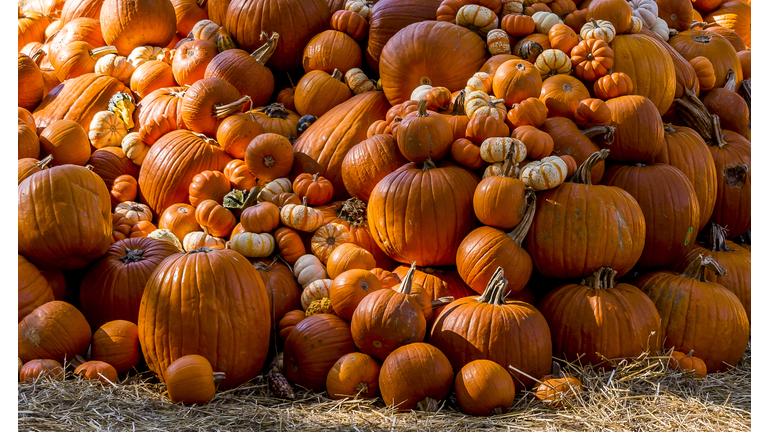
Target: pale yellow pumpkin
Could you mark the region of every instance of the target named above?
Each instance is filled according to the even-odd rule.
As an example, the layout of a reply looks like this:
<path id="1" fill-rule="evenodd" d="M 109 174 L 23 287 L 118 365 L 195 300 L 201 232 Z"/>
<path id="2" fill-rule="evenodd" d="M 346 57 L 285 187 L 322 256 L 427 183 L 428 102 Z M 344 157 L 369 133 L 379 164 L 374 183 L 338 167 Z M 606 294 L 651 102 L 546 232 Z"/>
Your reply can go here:
<path id="1" fill-rule="evenodd" d="M 287 178 L 278 178 L 268 183 L 264 187 L 259 193 L 258 197 L 259 201 L 269 201 L 271 202 L 274 197 L 282 193 L 288 193 L 292 192 L 292 185 L 291 181 Z"/>
<path id="2" fill-rule="evenodd" d="M 585 40 L 590 39 L 598 39 L 606 41 L 606 43 L 610 43 L 616 36 L 616 30 L 611 21 L 591 19 L 582 26 L 580 33 L 581 38 Z"/>
<path id="3" fill-rule="evenodd" d="M 491 55 L 507 54 L 511 54 L 511 43 L 508 34 L 504 30 L 498 29 L 494 29 L 489 31 L 486 38 L 489 51 Z"/>
<path id="4" fill-rule="evenodd" d="M 163 48 L 159 47 L 147 46 L 140 46 L 135 48 L 134 48 L 128 56 L 128 61 L 133 65 L 134 69 L 138 68 L 142 64 L 150 60 L 157 60 L 158 55 L 163 54 Z"/>
<path id="5" fill-rule="evenodd" d="M 311 254 L 307 254 L 298 258 L 293 267 L 293 271 L 298 283 L 303 287 L 305 287 L 316 280 L 325 279 L 328 277 L 326 269 L 317 257 Z"/>
<path id="6" fill-rule="evenodd" d="M 184 237 L 183 244 L 184 250 L 188 252 L 194 250 L 204 247 L 212 249 L 217 249 L 221 250 L 226 249 L 226 241 L 223 239 L 209 235 L 206 227 L 203 231 L 196 231 L 190 232 Z"/>
<path id="7" fill-rule="evenodd" d="M 532 18 L 535 24 L 535 31 L 544 35 L 548 35 L 551 28 L 555 25 L 563 22 L 556 14 L 549 12 L 544 11 L 540 11 L 533 14 Z"/>
<path id="8" fill-rule="evenodd" d="M 520 163 L 527 157 L 527 149 L 524 143 L 520 140 L 516 138 L 506 137 L 493 137 L 485 139 L 480 147 L 480 156 L 485 161 L 491 163 L 503 162 L 508 154 L 511 150 L 515 152 L 513 163 Z"/>
<path id="9" fill-rule="evenodd" d="M 563 183 L 566 179 L 568 170 L 567 165 L 559 156 L 549 156 L 537 161 L 532 161 L 523 167 L 519 178 L 528 186 L 536 191 L 540 191 L 552 189 Z"/>
<path id="10" fill-rule="evenodd" d="M 192 39 L 197 40 L 207 40 L 216 43 L 218 40 L 220 34 L 219 31 L 221 27 L 218 24 L 211 20 L 206 19 L 197 22 L 193 27 L 189 35 Z"/>
<path id="11" fill-rule="evenodd" d="M 165 241 L 172 244 L 178 248 L 180 252 L 183 251 L 183 245 L 173 232 L 167 229 L 156 229 L 156 230 L 147 235 L 147 237 L 159 240 Z"/>
<path id="12" fill-rule="evenodd" d="M 274 252 L 275 246 L 275 239 L 270 233 L 241 233 L 233 236 L 228 243 L 229 248 L 239 253 L 248 258 L 264 258 L 269 256 Z"/>
<path id="13" fill-rule="evenodd" d="M 555 75 L 560 74 L 568 75 L 572 68 L 571 58 L 562 51 L 558 49 L 546 49 L 537 58 L 535 62 L 535 66 L 541 74 L 542 80 Z"/>
<path id="14" fill-rule="evenodd" d="M 319 258 L 322 263 L 326 264 L 329 256 L 336 248 L 342 244 L 353 241 L 350 231 L 345 225 L 338 223 L 329 223 L 319 228 L 314 234 L 310 244 L 312 253 Z"/>
<path id="15" fill-rule="evenodd" d="M 114 213 L 122 215 L 134 223 L 134 224 L 140 221 L 152 221 L 153 217 L 153 214 L 149 206 L 133 201 L 126 201 L 116 205 Z"/>
<path id="16" fill-rule="evenodd" d="M 356 68 L 351 68 L 345 74 L 345 81 L 355 95 L 371 91 L 375 91 L 376 89 L 374 82 L 369 79 L 362 69 Z"/>
<path id="17" fill-rule="evenodd" d="M 280 211 L 280 218 L 282 223 L 286 226 L 300 231 L 309 232 L 313 232 L 322 226 L 324 218 L 322 211 L 315 209 L 304 204 L 286 204 Z"/>
<path id="18" fill-rule="evenodd" d="M 487 115 L 503 122 L 505 119 L 507 111 L 503 99 L 492 100 L 490 96 L 486 93 L 481 91 L 474 91 L 466 95 L 465 102 L 465 112 L 470 119 L 478 115 Z"/>
<path id="19" fill-rule="evenodd" d="M 502 6 L 501 17 L 510 14 L 523 14 L 524 8 L 523 0 L 502 0 Z"/>
<path id="20" fill-rule="evenodd" d="M 412 100 L 419 101 L 422 99 L 426 98 L 429 91 L 433 89 L 434 87 L 428 84 L 424 84 L 417 87 L 412 91 L 410 98 Z"/>
<path id="21" fill-rule="evenodd" d="M 90 124 L 88 136 L 92 146 L 98 149 L 105 147 L 121 147 L 122 140 L 127 134 L 126 125 L 112 111 L 101 111 L 96 114 Z"/>
<path id="22" fill-rule="evenodd" d="M 302 292 L 301 299 L 302 308 L 306 310 L 313 301 L 320 300 L 323 298 L 330 298 L 330 288 L 332 284 L 332 279 L 318 279 L 307 285 Z"/>
<path id="23" fill-rule="evenodd" d="M 121 142 L 121 147 L 126 156 L 133 161 L 134 164 L 141 166 L 149 150 L 150 146 L 149 146 L 141 140 L 139 132 L 130 132 L 125 136 Z"/>
<path id="24" fill-rule="evenodd" d="M 492 90 L 492 77 L 488 73 L 482 72 L 476 72 L 467 82 L 465 89 L 465 94 L 468 94 L 474 91 L 480 91 L 489 94 Z"/>
<path id="25" fill-rule="evenodd" d="M 347 0 L 344 7 L 345 10 L 357 13 L 363 17 L 366 21 L 370 22 L 371 14 L 371 10 L 373 7 L 374 3 L 369 1 L 361 0 Z"/>
<path id="26" fill-rule="evenodd" d="M 463 6 L 457 11 L 456 18 L 456 24 L 477 33 L 484 38 L 490 31 L 498 28 L 499 23 L 498 18 L 494 12 L 486 7 L 474 4 L 468 4 Z"/>
<path id="27" fill-rule="evenodd" d="M 631 17 L 631 26 L 629 32 L 630 34 L 634 34 L 638 33 L 642 30 L 643 26 L 643 23 L 641 19 L 635 16 Z"/>
<path id="28" fill-rule="evenodd" d="M 130 85 L 130 79 L 135 69 L 134 67 L 126 57 L 113 54 L 109 54 L 100 58 L 96 63 L 94 71 L 101 74 L 111 76 L 116 78 L 128 86 Z"/>

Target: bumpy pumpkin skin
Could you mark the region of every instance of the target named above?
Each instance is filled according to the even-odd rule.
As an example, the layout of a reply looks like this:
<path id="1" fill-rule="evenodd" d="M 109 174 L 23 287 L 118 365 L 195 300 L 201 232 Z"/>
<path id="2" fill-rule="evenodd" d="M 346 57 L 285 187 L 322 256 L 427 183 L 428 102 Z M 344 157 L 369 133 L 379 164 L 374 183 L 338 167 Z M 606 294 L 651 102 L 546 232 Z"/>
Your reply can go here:
<path id="1" fill-rule="evenodd" d="M 644 96 L 651 100 L 660 113 L 665 113 L 672 104 L 675 95 L 676 85 L 676 77 L 675 66 L 670 55 L 661 44 L 651 37 L 643 34 L 625 34 L 616 36 L 609 46 L 614 52 L 614 61 L 613 72 L 624 72 L 632 79 L 634 90 L 633 94 Z"/>
<path id="2" fill-rule="evenodd" d="M 104 254 L 111 244 L 112 230 L 111 203 L 109 191 L 100 177 L 86 168 L 73 165 L 66 165 L 48 169 L 35 174 L 23 181 L 18 187 L 18 252 L 41 268 L 48 269 L 73 269 L 83 267 Z"/>
<path id="3" fill-rule="evenodd" d="M 102 31 L 106 44 L 117 47 L 119 54 L 127 57 L 134 47 L 146 45 L 164 47 L 170 43 L 176 31 L 176 16 L 173 4 L 169 1 L 131 0 L 104 0 L 100 11 L 99 20 L 102 24 Z"/>
<path id="4" fill-rule="evenodd" d="M 241 254 L 230 250 L 214 250 L 203 248 L 192 252 L 174 255 L 160 264 L 147 283 L 139 312 L 139 336 L 144 357 L 150 369 L 164 380 L 167 367 L 175 360 L 187 354 L 197 353 L 210 361 L 214 371 L 226 373 L 226 379 L 221 382 L 222 388 L 230 388 L 246 382 L 258 374 L 267 356 L 270 325 L 269 300 L 263 283 L 257 272 Z M 229 351 L 224 347 L 235 347 Z"/>
<path id="5" fill-rule="evenodd" d="M 18 325 L 18 356 L 25 362 L 35 359 L 53 359 L 62 363 L 66 360 L 74 359 L 75 355 L 84 354 L 90 344 L 91 336 L 91 331 L 85 318 L 79 310 L 70 304 L 62 301 L 51 301 L 40 306 L 22 320 Z"/>
<path id="6" fill-rule="evenodd" d="M 454 264 L 459 243 L 475 225 L 472 203 L 474 191 L 479 181 L 475 175 L 461 167 L 449 165 L 425 170 L 421 166 L 410 163 L 387 176 L 378 183 L 371 194 L 368 210 L 368 222 L 372 238 L 385 253 L 398 262 L 409 263 L 416 261 L 418 266 L 449 265 Z M 429 212 L 422 212 L 421 209 L 435 209 Z"/>

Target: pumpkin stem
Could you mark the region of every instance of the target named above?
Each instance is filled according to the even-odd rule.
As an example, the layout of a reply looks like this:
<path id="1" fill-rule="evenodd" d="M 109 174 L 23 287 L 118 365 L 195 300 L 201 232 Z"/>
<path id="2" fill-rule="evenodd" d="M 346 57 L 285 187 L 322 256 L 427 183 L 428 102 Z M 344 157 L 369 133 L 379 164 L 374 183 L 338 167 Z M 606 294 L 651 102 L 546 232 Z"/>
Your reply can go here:
<path id="1" fill-rule="evenodd" d="M 551 377 L 556 379 L 560 379 L 564 377 L 560 366 L 558 362 L 553 361 L 552 364 L 552 372 Z"/>
<path id="2" fill-rule="evenodd" d="M 205 7 L 206 0 L 197 0 L 197 2 L 196 2 L 198 6 L 202 8 Z"/>
<path id="3" fill-rule="evenodd" d="M 428 100 L 426 98 L 422 99 L 418 102 L 418 108 L 417 117 L 428 117 L 429 115 L 427 112 L 427 104 Z"/>
<path id="4" fill-rule="evenodd" d="M 477 298 L 477 302 L 491 303 L 494 297 L 494 294 L 497 288 L 498 282 L 503 279 L 503 275 L 504 273 L 503 269 L 500 265 L 495 271 L 491 277 L 484 291 L 481 296 Z"/>
<path id="5" fill-rule="evenodd" d="M 712 37 L 711 35 L 696 35 L 691 38 L 694 42 L 702 44 L 707 44 L 711 41 Z"/>
<path id="6" fill-rule="evenodd" d="M 428 158 L 428 159 L 424 161 L 422 170 L 424 171 L 422 172 L 426 172 L 432 169 L 436 169 L 437 168 L 434 162 L 431 158 Z"/>
<path id="7" fill-rule="evenodd" d="M 36 163 L 36 164 L 40 169 L 44 169 L 53 159 L 53 156 L 54 155 L 50 154 L 44 158 Z"/>
<path id="8" fill-rule="evenodd" d="M 610 151 L 607 149 L 602 149 L 597 152 L 593 153 L 586 161 L 579 166 L 577 170 L 571 178 L 570 181 L 574 183 L 578 183 L 588 185 L 592 185 L 591 180 L 591 171 L 597 163 L 606 159 Z"/>
<path id="9" fill-rule="evenodd" d="M 435 300 L 431 301 L 431 306 L 433 310 L 434 310 L 445 305 L 449 304 L 455 300 L 456 299 L 452 296 L 444 296 L 446 297 L 441 297 Z"/>
<path id="10" fill-rule="evenodd" d="M 466 92 L 463 88 L 458 94 L 455 99 L 453 109 L 451 115 L 454 116 L 465 116 L 466 114 L 464 107 Z"/>
<path id="11" fill-rule="evenodd" d="M 259 48 L 254 51 L 251 56 L 255 61 L 262 65 L 266 63 L 273 54 L 276 49 L 279 37 L 279 34 L 273 31 L 270 37 L 269 35 L 267 42 Z M 262 31 L 260 35 L 260 41 L 267 37 L 267 32 Z"/>
<path id="12" fill-rule="evenodd" d="M 525 197 L 527 207 L 521 221 L 508 235 L 518 246 L 522 247 L 522 243 L 531 227 L 536 208 L 536 196 L 534 190 L 528 186 Z"/>
<path id="13" fill-rule="evenodd" d="M 307 198 L 305 195 L 302 199 L 302 206 L 308 207 Z"/>
<path id="14" fill-rule="evenodd" d="M 596 136 L 601 134 L 605 134 L 603 140 L 606 145 L 611 145 L 614 139 L 615 127 L 611 126 L 595 126 L 581 131 L 582 134 L 591 139 Z"/>
<path id="15" fill-rule="evenodd" d="M 118 54 L 118 49 L 114 46 L 105 46 L 101 47 L 95 48 L 89 51 L 90 57 L 95 60 L 103 56 L 110 54 Z"/>
<path id="16" fill-rule="evenodd" d="M 693 355 L 694 351 L 692 348 L 687 355 L 687 357 L 691 358 Z"/>
<path id="17" fill-rule="evenodd" d="M 416 266 L 416 261 L 413 261 L 408 271 L 404 277 L 397 291 L 403 294 L 410 295 L 412 290 L 413 280 L 415 276 Z"/>
<path id="18" fill-rule="evenodd" d="M 337 212 L 337 217 L 355 227 L 360 226 L 364 226 L 367 222 L 367 214 L 365 202 L 356 197 L 352 197 L 343 202 Z"/>
<path id="19" fill-rule="evenodd" d="M 133 263 L 145 260 L 143 256 L 145 250 L 138 249 L 134 249 L 134 250 L 126 248 L 125 250 L 126 254 L 118 259 L 125 264 Z"/>
<path id="20" fill-rule="evenodd" d="M 343 83 L 344 82 L 342 73 L 337 69 L 334 69 L 333 74 L 332 72 L 331 77 Z"/>
<path id="21" fill-rule="evenodd" d="M 226 379 L 225 373 L 223 372 L 213 372 L 213 379 L 215 383 L 217 383 Z"/>
<path id="22" fill-rule="evenodd" d="M 355 388 L 357 394 L 367 394 L 369 390 L 367 383 L 363 382 L 360 382 Z"/>
<path id="23" fill-rule="evenodd" d="M 286 72 L 286 74 L 288 78 L 289 82 L 291 86 L 291 88 L 295 88 L 295 84 L 294 84 L 290 75 L 290 73 Z"/>
<path id="24" fill-rule="evenodd" d="M 200 247 L 202 248 L 195 249 L 187 252 L 187 254 L 196 253 L 206 253 L 214 250 L 214 249 L 206 247 Z M 204 227 L 204 232 L 208 235 L 207 231 L 207 227 Z"/>
<path id="25" fill-rule="evenodd" d="M 517 156 L 517 146 L 513 144 L 510 149 L 504 157 L 504 161 L 502 165 L 501 172 L 502 176 L 505 177 L 516 178 L 515 172 L 518 165 L 516 162 Z"/>
<path id="26" fill-rule="evenodd" d="M 681 275 L 683 277 L 697 280 L 701 282 L 707 282 L 705 275 L 705 270 L 708 269 L 714 272 L 718 276 L 723 276 L 727 274 L 726 270 L 721 267 L 714 259 L 712 256 L 708 255 L 705 257 L 700 254 L 698 254 L 689 264 Z"/>
<path id="27" fill-rule="evenodd" d="M 664 128 L 664 132 L 666 135 L 673 134 L 677 132 L 677 129 L 672 124 L 668 123 L 664 123 L 663 128 Z"/>
<path id="28" fill-rule="evenodd" d="M 709 235 L 709 249 L 715 252 L 730 252 L 735 251 L 727 247 L 725 234 L 726 232 L 725 228 L 717 224 L 712 224 L 712 226 Z"/>
<path id="29" fill-rule="evenodd" d="M 261 191 L 258 186 L 254 186 L 250 191 L 235 189 L 228 193 L 224 198 L 222 203 L 225 208 L 230 209 L 242 210 L 252 205 L 256 202 L 258 195 Z"/>
<path id="30" fill-rule="evenodd" d="M 438 411 L 439 406 L 438 401 L 430 397 L 426 397 L 425 399 L 417 403 L 416 408 L 422 411 L 429 412 L 434 412 Z"/>
<path id="31" fill-rule="evenodd" d="M 289 113 L 282 103 L 275 102 L 265 107 L 259 108 L 255 111 L 264 113 L 271 118 L 275 118 L 286 119 Z"/>
<path id="32" fill-rule="evenodd" d="M 38 63 L 38 62 L 40 59 L 45 53 L 43 50 L 38 48 L 34 53 L 30 56 L 33 61 L 33 62 Z"/>
<path id="33" fill-rule="evenodd" d="M 736 84 L 735 73 L 733 69 L 729 69 L 729 70 L 726 76 L 726 82 L 724 86 L 724 89 L 729 90 L 735 92 L 737 91 L 736 86 Z"/>
<path id="34" fill-rule="evenodd" d="M 252 107 L 252 101 L 250 97 L 246 95 L 239 99 L 235 101 L 228 104 L 222 105 L 215 105 L 213 109 L 213 115 L 218 118 L 222 119 L 237 112 L 242 110 L 245 103 L 249 103 Z"/>
<path id="35" fill-rule="evenodd" d="M 195 132 L 191 132 L 197 137 L 200 138 L 210 145 L 214 145 L 218 147 L 220 147 L 219 143 L 214 139 L 209 137 L 202 133 Z"/>
<path id="36" fill-rule="evenodd" d="M 318 179 L 320 175 L 318 171 L 317 173 L 314 174 L 313 179 L 312 181 L 314 182 L 318 182 Z"/>
<path id="37" fill-rule="evenodd" d="M 750 115 L 750 128 L 751 126 L 751 78 L 742 81 L 741 86 L 740 93 L 744 99 L 747 103 L 749 109 Z"/>

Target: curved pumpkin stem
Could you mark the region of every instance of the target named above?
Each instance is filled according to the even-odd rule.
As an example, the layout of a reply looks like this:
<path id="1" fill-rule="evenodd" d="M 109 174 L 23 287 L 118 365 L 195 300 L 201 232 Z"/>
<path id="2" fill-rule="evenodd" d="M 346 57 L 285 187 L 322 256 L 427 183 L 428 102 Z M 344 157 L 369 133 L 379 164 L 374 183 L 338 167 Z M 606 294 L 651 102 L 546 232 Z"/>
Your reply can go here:
<path id="1" fill-rule="evenodd" d="M 611 126 L 595 126 L 581 131 L 581 133 L 590 139 L 598 135 L 603 134 L 605 135 L 604 139 L 605 143 L 609 145 L 613 143 L 614 139 L 615 127 Z"/>
<path id="2" fill-rule="evenodd" d="M 709 235 L 709 249 L 716 252 L 731 252 L 732 250 L 727 247 L 725 234 L 726 232 L 725 228 L 717 224 L 712 224 L 712 226 Z"/>
<path id="3" fill-rule="evenodd" d="M 423 166 L 422 171 L 425 172 L 437 168 L 434 162 L 431 158 L 429 158 L 423 162 Z"/>
<path id="4" fill-rule="evenodd" d="M 525 197 L 527 207 L 525 212 L 521 221 L 508 235 L 518 246 L 522 247 L 522 243 L 526 236 L 532 224 L 532 221 L 535 214 L 536 206 L 536 196 L 534 190 L 528 186 Z"/>
<path id="5" fill-rule="evenodd" d="M 464 107 L 466 95 L 466 90 L 462 89 L 458 94 L 455 99 L 453 109 L 451 113 L 452 116 L 466 116 L 466 113 Z"/>
<path id="6" fill-rule="evenodd" d="M 410 295 L 412 288 L 413 284 L 413 280 L 415 276 L 416 265 L 416 261 L 413 261 L 408 271 L 404 277 L 397 291 L 398 292 L 403 294 Z"/>
<path id="7" fill-rule="evenodd" d="M 424 98 L 418 101 L 418 108 L 416 116 L 419 117 L 428 117 L 429 115 L 427 112 L 427 105 L 428 99 Z"/>
<path id="8" fill-rule="evenodd" d="M 724 89 L 729 90 L 735 92 L 737 91 L 736 86 L 736 84 L 735 73 L 733 69 L 729 69 L 729 70 L 726 76 L 726 82 L 724 86 Z"/>
<path id="9" fill-rule="evenodd" d="M 444 296 L 446 297 L 441 297 L 435 300 L 431 301 L 431 306 L 433 310 L 449 304 L 455 300 L 456 299 L 452 296 Z"/>
<path id="10" fill-rule="evenodd" d="M 274 53 L 276 49 L 279 38 L 279 34 L 277 32 L 273 32 L 268 38 L 267 42 L 252 53 L 251 52 L 251 57 L 257 62 L 262 65 L 264 65 Z M 267 32 L 262 31 L 260 37 L 260 41 L 267 37 Z"/>
<path id="11" fill-rule="evenodd" d="M 515 162 L 517 158 L 517 146 L 511 144 L 510 149 L 504 157 L 504 161 L 501 168 L 501 173 L 502 177 L 516 178 L 519 176 L 515 173 L 517 166 L 518 168 L 518 163 Z"/>
<path id="12" fill-rule="evenodd" d="M 597 152 L 593 153 L 585 162 L 580 165 L 570 180 L 572 182 L 588 185 L 592 185 L 591 180 L 591 171 L 597 163 L 606 159 L 610 152 L 608 149 L 602 149 Z"/>
<path id="13" fill-rule="evenodd" d="M 36 162 L 36 164 L 40 169 L 44 169 L 53 159 L 53 156 L 54 155 L 50 154 L 43 159 Z"/>
<path id="14" fill-rule="evenodd" d="M 491 303 L 495 296 L 495 292 L 497 288 L 500 281 L 504 279 L 503 277 L 504 273 L 503 269 L 500 265 L 495 271 L 487 284 L 486 288 L 481 296 L 477 298 L 477 302 Z"/>
<path id="15" fill-rule="evenodd" d="M 213 379 L 215 383 L 217 383 L 226 379 L 226 376 L 224 372 L 213 372 Z"/>
<path id="16" fill-rule="evenodd" d="M 213 111 L 213 115 L 218 118 L 222 119 L 237 112 L 242 111 L 243 106 L 247 103 L 249 103 L 249 111 L 252 106 L 252 99 L 247 95 L 235 101 L 228 104 L 222 105 L 214 105 Z"/>
<path id="17" fill-rule="evenodd" d="M 705 269 L 708 269 L 712 271 L 718 276 L 723 276 L 727 274 L 727 271 L 716 262 L 712 256 L 708 255 L 704 258 L 700 253 L 689 264 L 681 275 L 683 277 L 691 279 L 695 279 L 701 282 L 707 282 L 705 275 Z"/>
<path id="18" fill-rule="evenodd" d="M 334 69 L 333 74 L 332 72 L 331 77 L 343 83 L 344 82 L 344 78 L 342 74 L 338 69 Z"/>
<path id="19" fill-rule="evenodd" d="M 111 54 L 118 54 L 118 49 L 114 46 L 104 46 L 102 47 L 95 48 L 89 51 L 90 57 L 94 59 L 98 59 L 106 55 Z"/>

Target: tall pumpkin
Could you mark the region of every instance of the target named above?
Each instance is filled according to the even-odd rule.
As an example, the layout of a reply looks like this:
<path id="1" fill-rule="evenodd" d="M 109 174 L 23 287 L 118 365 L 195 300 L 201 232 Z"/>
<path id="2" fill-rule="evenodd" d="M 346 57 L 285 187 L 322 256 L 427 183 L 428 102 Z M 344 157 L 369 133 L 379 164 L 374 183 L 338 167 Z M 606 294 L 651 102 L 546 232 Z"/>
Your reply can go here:
<path id="1" fill-rule="evenodd" d="M 176 32 L 176 13 L 170 0 L 104 0 L 101 8 L 99 17 L 105 42 L 117 48 L 120 55 L 128 56 L 135 47 L 143 45 L 165 47 L 170 43 Z"/>
<path id="2" fill-rule="evenodd" d="M 583 364 L 601 365 L 602 369 L 610 369 L 612 365 L 603 361 L 603 358 L 637 357 L 645 351 L 656 352 L 660 346 L 660 317 L 652 301 L 636 287 L 626 283 L 614 283 L 615 271 L 609 268 L 600 268 L 580 283 L 565 284 L 548 293 L 537 306 L 548 322 L 552 335 L 554 356 L 572 360 L 580 357 Z"/>
<path id="3" fill-rule="evenodd" d="M 609 150 L 602 150 L 592 155 L 582 164 L 569 182 L 564 183 L 556 188 L 538 194 L 536 213 L 525 243 L 537 271 L 546 277 L 565 278 L 578 278 L 591 274 L 595 268 L 610 267 L 617 271 L 619 276 L 626 274 L 638 261 L 642 253 L 645 242 L 646 223 L 640 206 L 630 194 L 620 188 L 601 185 L 592 185 L 590 171 L 598 161 L 606 158 Z"/>
<path id="4" fill-rule="evenodd" d="M 270 319 L 269 302 L 264 285 L 257 272 L 243 256 L 233 250 L 216 250 L 201 248 L 187 253 L 174 255 L 163 261 L 151 275 L 142 298 L 138 321 L 139 335 L 143 354 L 149 368 L 164 380 L 167 367 L 177 359 L 189 354 L 198 354 L 206 358 L 216 372 L 226 372 L 226 379 L 220 383 L 222 388 L 231 388 L 248 381 L 259 373 L 267 356 L 269 344 Z"/>
<path id="5" fill-rule="evenodd" d="M 664 137 L 663 124 L 660 114 L 649 98 L 636 95 L 625 95 L 605 101 L 611 112 L 611 124 L 615 129 L 614 135 L 609 139 L 605 138 L 597 140 L 598 145 L 603 148 L 609 148 L 611 152 L 608 157 L 609 160 L 620 162 L 629 162 L 648 163 L 652 162 L 661 149 Z"/>
<path id="6" fill-rule="evenodd" d="M 676 77 L 674 64 L 668 52 L 650 36 L 639 34 L 625 34 L 616 36 L 610 44 L 611 48 L 614 52 L 614 61 L 613 72 L 625 72 L 632 80 L 634 89 L 633 94 L 647 97 L 651 100 L 660 113 L 664 113 L 671 107 L 675 94 Z"/>
<path id="7" fill-rule="evenodd" d="M 692 349 L 706 364 L 708 372 L 725 371 L 738 364 L 742 357 L 749 341 L 749 322 L 745 311 L 736 295 L 719 284 L 707 281 L 705 277 L 705 269 L 710 269 L 720 276 L 724 274 L 723 268 L 710 256 L 702 258 L 701 254 L 693 259 L 682 274 L 669 271 L 659 271 L 650 273 L 635 281 L 636 286 L 648 295 L 655 304 L 661 318 L 661 336 L 666 350 L 674 347 L 676 351 L 688 352 Z"/>
<path id="8" fill-rule="evenodd" d="M 169 206 L 176 203 L 187 203 L 189 197 L 188 190 L 193 178 L 197 174 L 205 170 L 222 171 L 231 158 L 222 148 L 208 143 L 213 141 L 187 130 L 178 130 L 166 134 L 152 145 L 144 161 L 138 178 L 139 192 L 142 202 L 148 204 L 155 214 L 161 214 Z"/>
<path id="9" fill-rule="evenodd" d="M 347 198 L 348 194 L 344 186 L 341 167 L 347 152 L 355 145 L 366 139 L 368 127 L 375 121 L 385 119 L 387 111 L 390 107 L 383 93 L 376 91 L 372 91 L 357 95 L 338 105 L 327 112 L 304 132 L 294 144 L 294 152 L 306 154 L 317 162 L 323 170 L 320 174 L 333 183 L 335 200 Z"/>
<path id="10" fill-rule="evenodd" d="M 18 252 L 42 269 L 73 269 L 83 267 L 103 255 L 112 243 L 112 226 L 110 194 L 102 179 L 90 170 L 84 167 L 72 165 L 65 165 L 41 171 L 25 179 L 18 187 Z"/>
<path id="11" fill-rule="evenodd" d="M 106 254 L 89 269 L 80 287 L 80 308 L 93 330 L 110 321 L 123 319 L 137 324 L 142 295 L 150 275 L 164 259 L 182 251 L 169 242 L 143 237 L 145 238 L 127 238 L 112 244 Z"/>
<path id="12" fill-rule="evenodd" d="M 442 351 L 449 359 L 454 370 L 459 370 L 472 361 L 480 359 L 488 359 L 502 365 L 511 365 L 533 377 L 539 379 L 550 372 L 552 357 L 552 343 L 550 331 L 544 316 L 535 308 L 528 303 L 505 300 L 507 288 L 503 270 L 498 268 L 481 297 L 467 297 L 456 300 L 445 307 L 435 321 L 428 342 Z M 507 370 L 526 387 L 531 387 L 535 382 L 527 376 Z"/>
<path id="13" fill-rule="evenodd" d="M 232 0 L 229 5 L 223 26 L 233 37 L 242 49 L 251 52 L 266 42 L 259 37 L 263 31 L 269 34 L 276 32 L 281 35 L 274 54 L 266 64 L 278 71 L 287 71 L 301 67 L 302 51 L 311 37 L 325 29 L 330 24 L 330 13 L 326 0 Z"/>
<path id="14" fill-rule="evenodd" d="M 409 263 L 415 261 L 419 266 L 454 265 L 459 242 L 473 229 L 475 222 L 472 201 L 478 178 L 469 171 L 459 166 L 446 164 L 435 165 L 430 159 L 420 165 L 409 163 L 383 178 L 376 186 L 370 196 L 368 210 L 368 222 L 372 237 L 382 250 L 398 262 Z"/>
<path id="15" fill-rule="evenodd" d="M 367 202 L 373 189 L 380 180 L 403 165 L 407 162 L 400 151 L 393 136 L 389 134 L 376 134 L 352 147 L 343 160 L 341 168 L 343 181 L 346 189 L 353 196 Z"/>
<path id="16" fill-rule="evenodd" d="M 382 52 L 379 66 L 383 91 L 392 105 L 409 100 L 414 89 L 420 85 L 427 85 L 446 87 L 452 92 L 463 89 L 467 81 L 483 64 L 487 59 L 486 44 L 480 36 L 468 29 L 445 22 L 426 21 L 408 25 L 388 41 Z"/>

